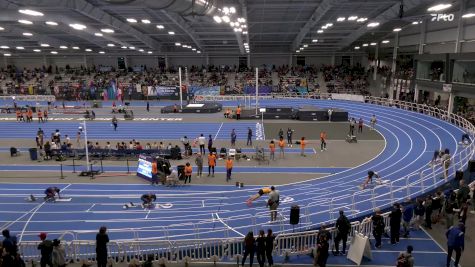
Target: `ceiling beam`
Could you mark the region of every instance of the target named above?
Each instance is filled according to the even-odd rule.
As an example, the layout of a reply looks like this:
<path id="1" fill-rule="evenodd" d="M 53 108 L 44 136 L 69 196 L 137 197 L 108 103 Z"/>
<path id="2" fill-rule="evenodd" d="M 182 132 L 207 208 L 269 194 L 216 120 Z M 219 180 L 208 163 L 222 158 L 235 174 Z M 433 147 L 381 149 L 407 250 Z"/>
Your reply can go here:
<path id="1" fill-rule="evenodd" d="M 400 3 L 398 2 L 391 6 L 386 10 L 375 18 L 369 21 L 379 22 L 381 27 L 386 23 L 390 21 L 398 18 L 399 16 Z M 339 49 L 343 49 L 349 46 L 369 31 L 366 23 L 357 30 L 352 32 L 346 39 L 346 40 L 341 43 Z M 426 4 L 433 3 L 433 0 L 405 0 L 404 3 L 405 12 L 409 13 L 412 9 L 416 8 L 421 5 Z"/>
<path id="2" fill-rule="evenodd" d="M 332 6 L 337 4 L 342 1 L 340 0 L 323 0 L 318 6 L 310 18 L 301 29 L 294 40 L 292 44 L 292 51 L 296 50 L 300 45 L 302 41 L 305 37 L 315 26 L 321 19 L 330 9 Z"/>
<path id="3" fill-rule="evenodd" d="M 164 15 L 169 19 L 174 22 L 175 25 L 177 26 L 187 34 L 191 39 L 194 43 L 196 47 L 199 51 L 203 49 L 203 45 L 197 35 L 193 28 L 190 26 L 188 22 L 184 20 L 181 16 L 175 13 L 171 13 L 165 10 L 161 10 L 161 13 Z M 159 17 L 154 10 L 150 10 L 155 16 Z"/>

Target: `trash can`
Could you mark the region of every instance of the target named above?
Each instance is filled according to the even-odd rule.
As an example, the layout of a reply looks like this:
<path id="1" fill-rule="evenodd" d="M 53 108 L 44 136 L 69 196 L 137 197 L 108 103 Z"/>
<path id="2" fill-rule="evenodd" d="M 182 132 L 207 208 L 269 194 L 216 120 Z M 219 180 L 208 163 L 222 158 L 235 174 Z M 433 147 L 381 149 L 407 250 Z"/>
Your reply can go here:
<path id="1" fill-rule="evenodd" d="M 30 148 L 29 150 L 30 158 L 32 161 L 36 161 L 38 159 L 37 154 L 37 148 Z"/>

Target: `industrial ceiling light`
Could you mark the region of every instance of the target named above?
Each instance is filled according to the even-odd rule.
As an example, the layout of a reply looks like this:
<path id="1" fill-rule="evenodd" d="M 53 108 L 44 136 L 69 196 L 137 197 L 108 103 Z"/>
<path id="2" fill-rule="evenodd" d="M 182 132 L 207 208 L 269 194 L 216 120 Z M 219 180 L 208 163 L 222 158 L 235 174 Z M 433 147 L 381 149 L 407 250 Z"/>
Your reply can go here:
<path id="1" fill-rule="evenodd" d="M 217 16 L 213 16 L 214 21 L 217 23 L 221 23 L 222 21 L 221 17 Z"/>
<path id="2" fill-rule="evenodd" d="M 133 18 L 127 18 L 127 20 L 126 18 L 127 22 L 132 23 L 137 23 L 137 20 Z"/>
<path id="3" fill-rule="evenodd" d="M 394 27 L 393 32 L 399 32 L 403 29 L 401 28 L 395 28 Z"/>
<path id="4" fill-rule="evenodd" d="M 9 46 L 1 45 L 3 46 L 0 46 L 1 49 L 9 49 Z"/>
<path id="5" fill-rule="evenodd" d="M 164 26 L 162 25 L 157 25 L 156 28 L 161 29 L 159 30 L 164 29 Z"/>
<path id="6" fill-rule="evenodd" d="M 115 44 L 110 43 L 106 45 L 109 47 L 115 47 Z"/>
<path id="7" fill-rule="evenodd" d="M 56 26 L 59 24 L 57 22 L 51 21 L 46 21 L 45 24 L 52 26 Z"/>
<path id="8" fill-rule="evenodd" d="M 99 54 L 105 54 L 105 52 L 103 51 L 99 51 Z"/>
<path id="9" fill-rule="evenodd" d="M 150 20 L 146 19 L 142 19 L 141 22 L 145 24 L 149 24 L 152 22 Z"/>
<path id="10" fill-rule="evenodd" d="M 308 47 L 308 44 L 304 44 L 303 47 L 306 48 Z"/>
<path id="11" fill-rule="evenodd" d="M 248 33 L 248 31 L 243 31 L 242 33 L 243 35 L 247 35 Z"/>
<path id="12" fill-rule="evenodd" d="M 146 52 L 149 54 L 150 54 L 154 53 L 151 51 Z"/>
<path id="13" fill-rule="evenodd" d="M 230 20 L 229 16 L 226 15 L 222 17 L 222 19 L 225 23 L 229 23 L 230 21 Z"/>
<path id="14" fill-rule="evenodd" d="M 467 13 L 463 15 L 462 14 L 462 18 L 470 18 L 475 17 L 475 13 Z"/>
<path id="15" fill-rule="evenodd" d="M 24 50 L 24 47 L 22 46 L 17 46 L 16 49 L 19 50 Z"/>
<path id="16" fill-rule="evenodd" d="M 382 43 L 385 44 L 389 43 L 391 41 L 387 40 L 383 40 Z"/>
<path id="17" fill-rule="evenodd" d="M 85 49 L 86 52 L 92 52 L 92 49 Z"/>
<path id="18" fill-rule="evenodd" d="M 80 48 L 76 46 L 73 46 L 72 49 L 77 50 L 81 49 Z"/>
<path id="19" fill-rule="evenodd" d="M 230 6 L 229 11 L 231 14 L 235 14 L 236 12 L 236 8 L 235 7 L 231 7 Z"/>
<path id="20" fill-rule="evenodd" d="M 342 22 L 346 20 L 346 18 L 344 17 L 341 17 L 337 18 L 337 20 L 338 22 Z"/>
<path id="21" fill-rule="evenodd" d="M 418 25 L 419 23 L 419 21 L 416 21 L 412 22 L 412 25 Z"/>
<path id="22" fill-rule="evenodd" d="M 87 28 L 85 25 L 79 24 L 75 23 L 77 24 L 69 24 L 70 27 L 76 30 L 83 30 Z"/>
<path id="23" fill-rule="evenodd" d="M 18 23 L 30 25 L 34 23 L 28 20 L 21 19 L 17 21 L 20 22 Z"/>
<path id="24" fill-rule="evenodd" d="M 112 33 L 116 32 L 112 29 L 108 28 L 105 28 L 100 30 L 103 32 L 106 33 Z"/>
<path id="25" fill-rule="evenodd" d="M 367 23 L 367 27 L 373 28 L 378 26 L 381 24 L 378 22 L 373 22 L 368 24 Z"/>
<path id="26" fill-rule="evenodd" d="M 197 51 L 198 54 L 202 53 L 200 52 L 202 51 Z"/>
<path id="27" fill-rule="evenodd" d="M 52 51 L 49 53 L 54 54 L 58 54 L 58 52 L 56 51 Z"/>
<path id="28" fill-rule="evenodd" d="M 318 41 L 318 39 L 313 39 L 312 41 L 313 43 L 317 43 Z"/>
<path id="29" fill-rule="evenodd" d="M 321 33 L 325 32 L 322 30 L 318 30 L 317 33 L 321 34 Z"/>
<path id="30" fill-rule="evenodd" d="M 427 11 L 432 12 L 436 12 L 444 10 L 449 8 L 453 5 L 451 4 L 437 4 L 439 5 L 435 5 L 427 9 Z"/>
<path id="31" fill-rule="evenodd" d="M 300 50 L 296 50 L 296 53 L 300 53 Z"/>
<path id="32" fill-rule="evenodd" d="M 33 36 L 33 34 L 28 32 L 25 32 L 21 34 L 24 36 Z"/>
<path id="33" fill-rule="evenodd" d="M 9 57 L 12 55 L 8 53 L 5 54 L 3 54 L 4 56 Z"/>
<path id="34" fill-rule="evenodd" d="M 68 47 L 66 46 L 61 46 L 58 48 L 63 49 L 68 49 Z"/>
<path id="35" fill-rule="evenodd" d="M 127 49 L 127 46 L 121 46 L 121 49 Z"/>
<path id="36" fill-rule="evenodd" d="M 173 31 L 169 31 L 168 34 L 171 35 L 175 35 L 175 32 Z"/>
<path id="37" fill-rule="evenodd" d="M 367 47 L 368 45 L 369 44 L 365 43 L 361 45 L 364 47 Z"/>
<path id="38" fill-rule="evenodd" d="M 49 47 L 50 45 L 46 43 L 41 43 L 40 46 L 43 47 Z"/>
<path id="39" fill-rule="evenodd" d="M 137 51 L 141 52 L 144 52 L 144 49 L 140 49 Z"/>
<path id="40" fill-rule="evenodd" d="M 367 18 L 359 18 L 355 21 L 360 22 L 364 22 L 368 20 Z"/>
<path id="41" fill-rule="evenodd" d="M 97 33 L 96 31 L 95 36 L 101 37 L 104 35 L 102 33 L 98 32 Z"/>
<path id="42" fill-rule="evenodd" d="M 223 13 L 225 14 L 229 14 L 230 12 L 229 8 L 228 7 L 224 7 L 223 9 Z"/>
<path id="43" fill-rule="evenodd" d="M 333 23 L 327 23 L 326 26 L 328 27 L 332 27 L 333 25 Z"/>
<path id="44" fill-rule="evenodd" d="M 181 46 L 181 43 L 177 42 L 176 44 L 175 42 L 175 46 Z"/>
<path id="45" fill-rule="evenodd" d="M 26 15 L 35 16 L 41 16 L 45 15 L 41 12 L 36 11 L 28 9 L 22 9 L 18 10 L 18 12 Z"/>
<path id="46" fill-rule="evenodd" d="M 5 29 L 2 27 L 0 27 L 0 31 L 3 31 Z"/>
<path id="47" fill-rule="evenodd" d="M 354 48 L 355 50 L 359 50 L 361 48 L 359 46 L 355 46 Z"/>
<path id="48" fill-rule="evenodd" d="M 134 50 L 135 50 L 135 47 L 134 46 L 130 46 L 129 49 Z"/>
<path id="49" fill-rule="evenodd" d="M 235 26 L 235 23 L 234 22 L 230 22 L 230 26 L 233 27 Z"/>
<path id="50" fill-rule="evenodd" d="M 192 48 L 192 51 L 196 51 L 197 49 L 196 48 Z"/>
<path id="51" fill-rule="evenodd" d="M 378 44 L 374 42 L 373 42 L 369 44 L 372 46 L 376 46 Z"/>
<path id="52" fill-rule="evenodd" d="M 349 18 L 348 16 L 348 21 L 354 21 L 358 19 L 358 17 L 356 16 L 350 16 Z"/>
<path id="53" fill-rule="evenodd" d="M 39 49 L 35 49 L 32 51 L 37 52 L 41 52 L 41 50 Z"/>

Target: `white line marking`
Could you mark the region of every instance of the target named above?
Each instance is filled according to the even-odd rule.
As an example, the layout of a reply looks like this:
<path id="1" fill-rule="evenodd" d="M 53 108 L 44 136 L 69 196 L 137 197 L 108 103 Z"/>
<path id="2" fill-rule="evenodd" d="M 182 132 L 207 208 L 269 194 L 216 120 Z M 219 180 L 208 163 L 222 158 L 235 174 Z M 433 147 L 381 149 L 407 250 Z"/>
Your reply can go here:
<path id="1" fill-rule="evenodd" d="M 221 123 L 221 124 L 213 140 L 216 140 L 224 123 Z"/>
<path id="2" fill-rule="evenodd" d="M 146 213 L 145 219 L 149 219 L 148 218 L 150 214 L 151 210 L 148 210 L 147 215 Z"/>
<path id="3" fill-rule="evenodd" d="M 231 227 L 227 224 L 220 218 L 218 213 L 215 213 L 216 218 L 224 225 L 229 229 L 234 232 L 238 234 L 243 237 L 246 235 L 243 234 Z"/>
<path id="4" fill-rule="evenodd" d="M 87 208 L 86 212 L 90 212 L 90 210 L 97 204 L 93 203 L 95 204 L 91 204 L 93 205 L 88 209 Z"/>
<path id="5" fill-rule="evenodd" d="M 20 237 L 18 243 L 21 243 L 23 235 L 28 225 L 35 214 L 46 202 L 45 200 L 43 203 L 39 204 L 36 208 L 32 213 L 26 222 L 24 226 L 20 235 Z"/>

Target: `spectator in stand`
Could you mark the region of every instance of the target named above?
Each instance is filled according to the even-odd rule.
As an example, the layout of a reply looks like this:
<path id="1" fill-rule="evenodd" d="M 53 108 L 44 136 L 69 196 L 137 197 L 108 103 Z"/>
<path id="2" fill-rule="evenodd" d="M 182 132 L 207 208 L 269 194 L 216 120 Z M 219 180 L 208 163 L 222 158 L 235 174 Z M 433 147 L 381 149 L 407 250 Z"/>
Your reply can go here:
<path id="1" fill-rule="evenodd" d="M 399 242 L 400 228 L 402 215 L 399 202 L 393 205 L 393 209 L 389 215 L 390 219 L 390 224 L 391 244 L 394 245 Z"/>
<path id="2" fill-rule="evenodd" d="M 458 209 L 458 207 L 456 199 L 456 195 L 454 191 L 450 190 L 446 199 L 445 204 L 445 220 L 446 228 L 449 229 L 454 223 L 454 219 L 455 213 Z"/>
<path id="3" fill-rule="evenodd" d="M 427 229 L 432 229 L 431 224 L 432 226 L 432 217 L 431 219 L 433 209 L 432 206 L 432 199 L 431 195 L 430 195 L 426 197 L 426 199 L 423 204 L 425 209 L 425 227 L 429 228 Z"/>
<path id="4" fill-rule="evenodd" d="M 245 236 L 244 241 L 244 254 L 243 256 L 241 265 L 244 266 L 246 260 L 249 255 L 250 265 L 252 267 L 254 258 L 255 248 L 255 241 L 252 230 Z"/>
<path id="5" fill-rule="evenodd" d="M 2 242 L 2 248 L 6 250 L 6 251 L 10 256 L 15 257 L 18 251 L 17 240 L 17 238 L 16 237 L 11 235 L 10 231 L 8 229 L 4 229 L 2 232 L 4 239 Z"/>
<path id="6" fill-rule="evenodd" d="M 54 267 L 65 267 L 66 265 L 66 255 L 65 250 L 60 241 L 61 240 L 55 239 L 53 241 L 52 261 Z"/>
<path id="7" fill-rule="evenodd" d="M 460 208 L 464 202 L 466 202 L 467 199 L 469 199 L 470 188 L 466 185 L 464 180 L 460 180 L 459 185 L 459 189 L 457 193 L 457 203 Z"/>
<path id="8" fill-rule="evenodd" d="M 99 232 L 96 236 L 96 255 L 97 267 L 106 267 L 107 265 L 108 252 L 107 251 L 107 243 L 109 243 L 109 238 L 106 232 L 107 232 L 107 228 L 105 226 L 101 226 L 103 227 L 100 227 Z"/>
<path id="9" fill-rule="evenodd" d="M 404 238 L 408 238 L 409 236 L 411 224 L 412 218 L 413 220 L 414 210 L 414 206 L 410 198 L 408 198 L 406 203 L 403 208 L 403 212 L 402 216 L 403 220 L 403 236 Z"/>
<path id="10" fill-rule="evenodd" d="M 406 250 L 405 252 L 401 252 L 398 257 L 397 262 L 397 266 L 400 267 L 413 267 L 414 265 L 414 258 L 412 254 L 413 248 L 411 245 L 408 245 Z"/>
<path id="11" fill-rule="evenodd" d="M 334 256 L 341 255 L 345 255 L 347 239 L 349 234 L 351 230 L 351 226 L 350 222 L 346 216 L 344 215 L 344 211 L 340 209 L 339 214 L 340 215 L 335 224 L 335 228 L 337 229 L 337 233 L 334 242 L 335 240 L 335 249 Z M 341 240 L 342 242 L 342 251 L 340 255 L 339 248 L 339 244 Z"/>
<path id="12" fill-rule="evenodd" d="M 273 257 L 272 255 L 274 247 L 274 243 L 275 237 L 272 232 L 272 229 L 268 229 L 267 231 L 266 242 L 266 256 L 268 264 L 269 267 L 273 266 Z"/>
<path id="13" fill-rule="evenodd" d="M 314 265 L 321 267 L 326 267 L 327 260 L 329 255 L 329 242 L 331 239 L 331 235 L 329 231 L 327 230 L 325 225 L 323 224 L 321 227 L 317 236 L 317 254 L 314 258 Z"/>
<path id="14" fill-rule="evenodd" d="M 448 267 L 452 266 L 450 265 L 452 259 L 451 259 L 453 251 L 455 251 L 456 255 L 454 266 L 457 267 L 459 263 L 461 256 L 461 254 L 464 249 L 464 241 L 465 227 L 463 223 L 459 223 L 458 226 L 453 226 L 448 229 L 446 233 L 448 250 L 446 265 Z"/>
<path id="15" fill-rule="evenodd" d="M 373 224 L 373 235 L 376 241 L 375 246 L 377 249 L 381 248 L 382 242 L 381 243 L 382 237 L 382 236 L 385 230 L 385 226 L 384 219 L 381 214 L 381 210 L 378 208 L 375 209 L 375 215 L 371 216 L 371 220 Z"/>
<path id="16" fill-rule="evenodd" d="M 53 267 L 52 261 L 53 243 L 51 240 L 45 239 L 47 238 L 47 234 L 43 232 L 39 234 L 39 239 L 40 237 L 41 242 L 38 246 L 38 251 L 39 249 L 41 253 L 40 266 L 42 267 L 46 267 L 47 264 L 49 267 Z"/>
<path id="17" fill-rule="evenodd" d="M 259 232 L 259 236 L 256 239 L 257 259 L 258 262 L 260 267 L 264 267 L 266 256 L 266 239 L 264 230 L 260 230 Z"/>

